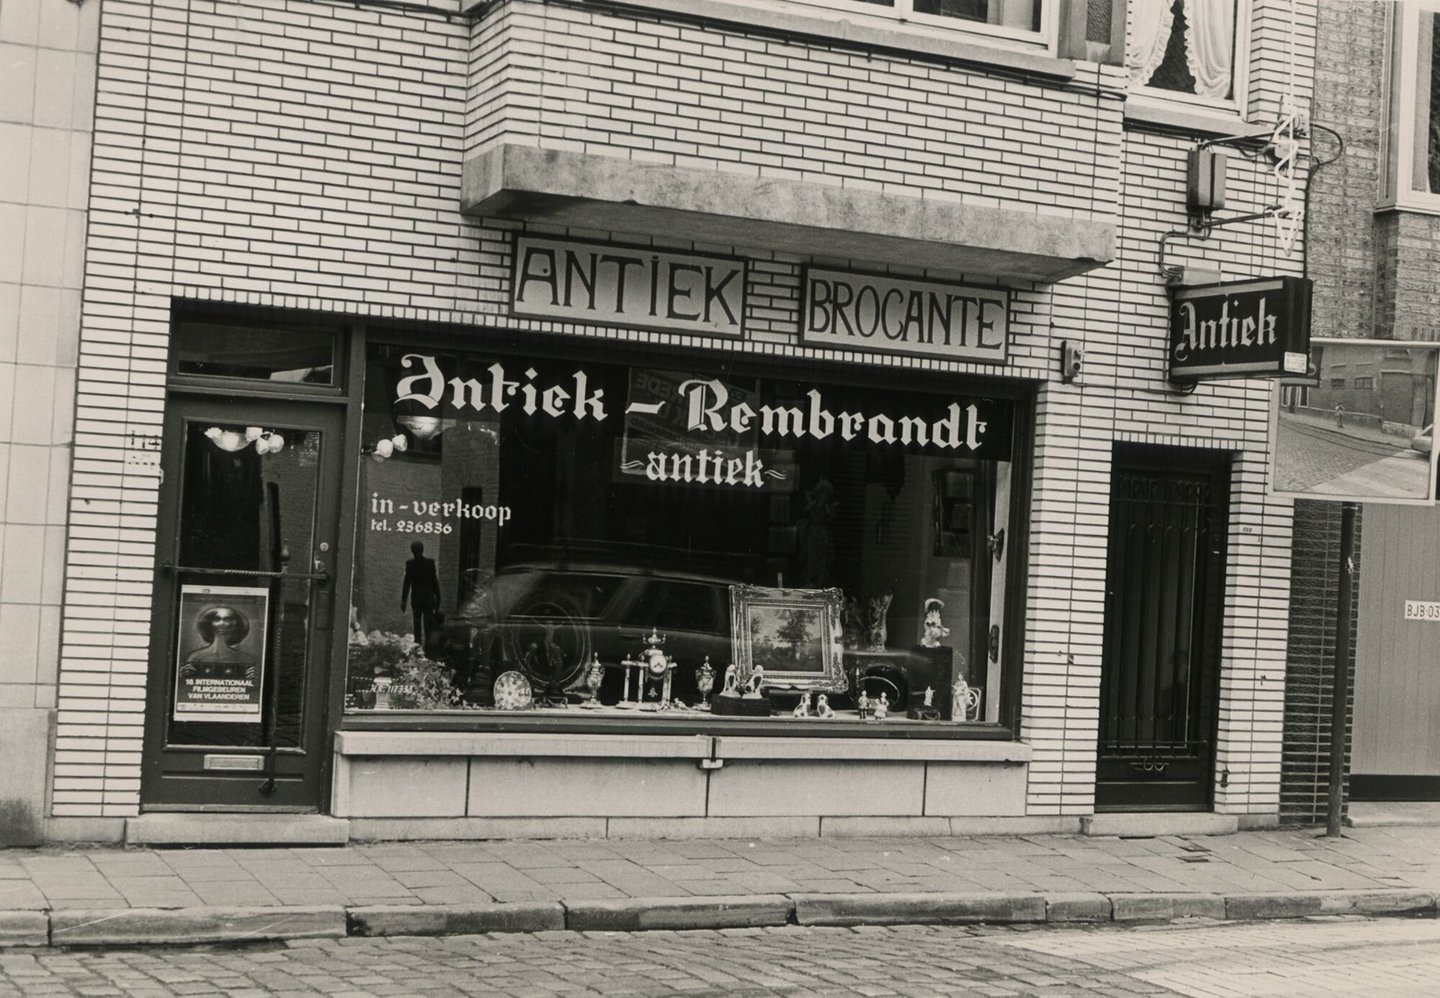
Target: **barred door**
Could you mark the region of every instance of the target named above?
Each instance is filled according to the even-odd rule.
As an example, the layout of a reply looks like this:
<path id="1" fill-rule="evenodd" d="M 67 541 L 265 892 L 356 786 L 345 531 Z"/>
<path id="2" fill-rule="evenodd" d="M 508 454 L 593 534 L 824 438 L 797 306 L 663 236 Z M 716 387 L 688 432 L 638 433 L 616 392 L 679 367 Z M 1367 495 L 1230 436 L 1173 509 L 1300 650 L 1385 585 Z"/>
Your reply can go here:
<path id="1" fill-rule="evenodd" d="M 1227 537 L 1229 455 L 1215 451 L 1117 444 L 1112 486 L 1096 793 L 1096 810 L 1205 810 L 1210 808 Z"/>

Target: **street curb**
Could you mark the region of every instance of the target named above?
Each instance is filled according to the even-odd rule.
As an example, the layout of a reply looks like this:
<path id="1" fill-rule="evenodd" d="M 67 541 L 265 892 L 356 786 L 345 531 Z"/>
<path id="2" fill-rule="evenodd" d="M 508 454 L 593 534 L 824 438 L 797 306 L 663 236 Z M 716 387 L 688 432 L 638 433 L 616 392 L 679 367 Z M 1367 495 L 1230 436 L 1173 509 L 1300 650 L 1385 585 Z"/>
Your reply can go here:
<path id="1" fill-rule="evenodd" d="M 795 902 L 783 895 L 731 896 L 602 900 L 578 900 L 565 903 L 565 928 L 576 931 L 618 931 L 669 930 L 782 926 L 789 923 L 795 909 Z"/>
<path id="2" fill-rule="evenodd" d="M 120 946 L 164 944 L 230 943 L 315 938 L 343 938 L 346 934 L 345 909 L 338 905 L 317 906 L 255 907 L 198 907 L 178 909 L 67 909 L 49 912 L 50 945 L 57 946 Z"/>
<path id="3" fill-rule="evenodd" d="M 1043 894 L 1009 895 L 978 893 L 936 893 L 815 894 L 795 895 L 797 924 L 809 926 L 840 926 L 918 924 L 953 924 L 1042 922 L 1046 920 L 1046 902 Z"/>
<path id="4" fill-rule="evenodd" d="M 1440 914 L 1437 891 L 1407 888 L 1241 894 L 1056 892 L 1051 894 L 943 893 L 805 894 L 494 903 L 467 905 L 403 905 L 259 907 L 201 907 L 170 909 L 77 909 L 0 911 L 0 950 L 51 946 L 111 947 L 224 943 L 346 937 L 426 936 L 553 931 L 632 931 L 770 927 L 791 924 L 810 926 L 1014 924 L 1143 924 L 1195 917 L 1221 921 L 1260 921 L 1334 915 L 1419 916 Z"/>
<path id="5" fill-rule="evenodd" d="M 361 937 L 384 936 L 430 936 L 475 934 L 491 932 L 537 932 L 566 929 L 565 908 L 560 902 L 515 902 L 466 905 L 392 905 L 355 907 L 347 910 L 347 935 Z"/>

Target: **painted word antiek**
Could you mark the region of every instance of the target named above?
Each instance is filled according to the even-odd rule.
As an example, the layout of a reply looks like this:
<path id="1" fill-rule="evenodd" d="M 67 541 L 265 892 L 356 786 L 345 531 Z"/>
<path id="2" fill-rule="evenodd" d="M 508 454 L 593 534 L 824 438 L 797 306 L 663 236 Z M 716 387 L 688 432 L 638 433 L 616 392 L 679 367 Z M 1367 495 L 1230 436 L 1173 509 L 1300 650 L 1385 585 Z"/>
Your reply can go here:
<path id="1" fill-rule="evenodd" d="M 515 315 L 587 323 L 604 323 L 734 336 L 742 335 L 745 298 L 745 265 L 743 259 L 517 236 L 512 284 L 511 312 Z"/>

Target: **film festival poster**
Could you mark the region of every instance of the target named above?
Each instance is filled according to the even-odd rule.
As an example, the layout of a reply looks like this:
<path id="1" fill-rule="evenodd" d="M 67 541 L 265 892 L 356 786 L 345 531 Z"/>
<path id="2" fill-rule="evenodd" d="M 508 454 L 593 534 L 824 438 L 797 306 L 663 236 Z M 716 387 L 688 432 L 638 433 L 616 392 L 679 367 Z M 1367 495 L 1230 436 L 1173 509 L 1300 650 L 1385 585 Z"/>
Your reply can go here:
<path id="1" fill-rule="evenodd" d="M 176 665 L 175 720 L 244 723 L 260 723 L 269 593 L 265 588 L 184 585 L 181 589 L 179 614 L 180 628 Z"/>

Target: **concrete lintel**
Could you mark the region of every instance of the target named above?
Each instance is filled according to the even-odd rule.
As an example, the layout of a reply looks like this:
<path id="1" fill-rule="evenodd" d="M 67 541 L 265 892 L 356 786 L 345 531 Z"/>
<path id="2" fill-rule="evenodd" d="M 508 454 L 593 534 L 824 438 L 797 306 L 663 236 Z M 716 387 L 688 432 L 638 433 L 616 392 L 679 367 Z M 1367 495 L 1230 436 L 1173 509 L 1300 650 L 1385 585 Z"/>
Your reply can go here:
<path id="1" fill-rule="evenodd" d="M 128 845 L 204 845 L 257 844 L 293 845 L 345 845 L 349 838 L 349 823 L 342 819 L 311 814 L 212 813 L 152 813 L 126 820 L 125 840 Z"/>
<path id="2" fill-rule="evenodd" d="M 1081 833 L 1088 836 L 1152 837 L 1170 835 L 1211 835 L 1230 834 L 1238 831 L 1239 821 L 1238 816 L 1203 812 L 1110 812 L 1081 817 Z"/>
<path id="3" fill-rule="evenodd" d="M 466 156 L 461 209 L 468 216 L 509 218 L 651 236 L 691 236 L 708 243 L 989 277 L 1010 282 L 1053 282 L 1103 266 L 1115 257 L 1115 221 L 970 204 L 959 198 L 904 195 L 715 170 L 701 170 L 635 162 L 624 158 L 500 143 Z"/>
<path id="4" fill-rule="evenodd" d="M 809 738 L 745 736 L 719 736 L 716 757 L 728 760 L 747 759 L 784 759 L 863 760 L 891 762 L 974 762 L 1027 763 L 1031 756 L 1031 746 L 1018 742 L 1003 740 L 953 739 Z"/>
<path id="5" fill-rule="evenodd" d="M 662 735 L 631 733 L 621 736 L 601 734 L 419 731 L 413 732 L 350 730 L 336 733 L 335 750 L 341 756 L 417 756 L 592 757 L 701 759 L 710 756 L 711 737 L 703 735 Z"/>

